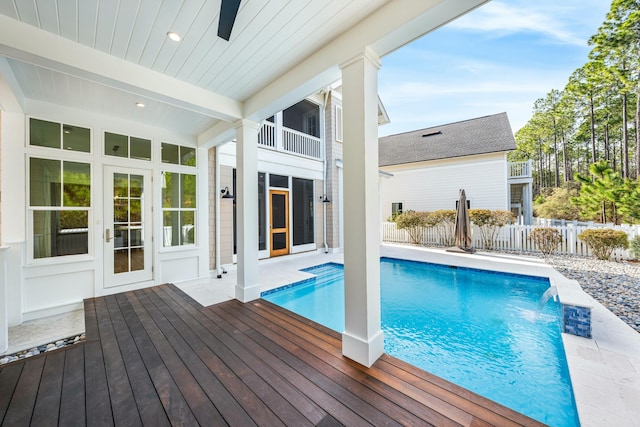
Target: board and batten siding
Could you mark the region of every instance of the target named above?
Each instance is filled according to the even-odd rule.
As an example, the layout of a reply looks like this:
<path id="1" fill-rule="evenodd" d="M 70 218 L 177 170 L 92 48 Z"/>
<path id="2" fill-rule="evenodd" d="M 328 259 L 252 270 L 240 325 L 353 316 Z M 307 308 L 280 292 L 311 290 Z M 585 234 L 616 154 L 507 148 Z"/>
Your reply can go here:
<path id="1" fill-rule="evenodd" d="M 467 197 L 471 202 L 471 208 L 496 209 L 508 210 L 509 201 L 507 177 L 508 171 L 506 153 L 495 153 L 461 158 L 430 161 L 384 167 L 380 169 L 393 175 L 380 177 L 381 220 L 385 220 L 391 215 L 392 203 L 402 202 L 404 211 L 410 210 L 419 211 L 432 211 L 442 209 L 455 209 L 455 203 L 460 189 L 464 189 Z"/>

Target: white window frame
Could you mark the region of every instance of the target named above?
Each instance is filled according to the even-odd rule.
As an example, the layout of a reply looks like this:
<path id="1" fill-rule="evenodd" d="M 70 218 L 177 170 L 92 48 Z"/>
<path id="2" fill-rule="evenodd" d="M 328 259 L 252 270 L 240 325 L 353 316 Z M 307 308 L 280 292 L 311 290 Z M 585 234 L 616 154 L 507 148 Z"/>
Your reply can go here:
<path id="1" fill-rule="evenodd" d="M 200 201 L 198 198 L 200 182 L 200 176 L 196 167 L 177 165 L 169 163 L 162 163 L 163 168 L 160 173 L 160 199 L 159 203 L 161 214 L 159 224 L 160 222 L 162 241 L 160 247 L 162 251 L 182 250 L 186 248 L 190 249 L 197 248 L 199 244 L 198 234 L 200 225 L 198 211 L 200 208 Z M 181 207 L 173 208 L 166 208 L 163 206 L 162 185 L 165 173 L 170 173 L 178 175 L 191 175 L 195 177 L 196 181 L 196 189 L 195 193 L 196 199 L 196 207 L 192 208 L 185 208 Z M 164 212 L 185 212 L 191 210 L 194 214 L 194 242 L 185 244 L 181 242 L 177 245 L 165 246 L 164 221 Z M 179 178 L 179 185 L 182 185 Z"/>
<path id="2" fill-rule="evenodd" d="M 41 153 L 37 152 L 27 153 L 25 158 L 26 168 L 26 200 L 27 237 L 26 241 L 27 257 L 27 263 L 41 265 L 66 263 L 81 260 L 94 259 L 94 174 L 94 164 L 86 158 L 84 159 L 78 158 L 77 153 L 88 155 L 90 153 L 74 152 L 73 156 L 52 155 L 51 148 L 43 148 L 49 152 Z M 68 162 L 84 163 L 90 165 L 90 199 L 88 207 L 43 206 L 31 206 L 30 194 L 31 188 L 31 173 L 30 158 L 37 158 L 58 161 L 62 163 Z M 34 241 L 34 211 L 84 211 L 88 212 L 88 250 L 86 254 L 80 254 L 35 258 L 34 253 L 35 248 Z M 56 154 L 67 154 L 62 149 Z M 37 147 L 39 152 L 41 147 Z"/>

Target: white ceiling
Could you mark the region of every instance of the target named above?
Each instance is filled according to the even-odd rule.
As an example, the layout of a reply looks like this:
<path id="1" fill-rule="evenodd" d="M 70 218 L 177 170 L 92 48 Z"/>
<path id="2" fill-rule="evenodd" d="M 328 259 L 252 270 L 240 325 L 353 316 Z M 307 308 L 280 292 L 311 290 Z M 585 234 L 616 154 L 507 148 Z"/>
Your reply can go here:
<path id="1" fill-rule="evenodd" d="M 229 42 L 217 37 L 219 0 L 0 0 L 0 55 L 6 56 L 9 67 L 0 68 L 0 73 L 10 70 L 22 97 L 127 118 L 136 113 L 136 119 L 152 125 L 169 127 L 185 134 L 198 135 L 215 125 L 220 119 L 229 120 L 243 116 L 243 105 L 286 74 L 323 51 L 340 63 L 341 45 L 378 42 L 382 36 L 388 37 L 380 44 L 384 54 L 481 3 L 486 0 L 271 0 L 243 0 Z M 141 98 L 148 106 L 144 112 L 131 113 L 132 105 Z M 167 31 L 175 31 L 183 37 L 180 43 L 171 42 L 166 35 Z M 330 64 L 331 59 L 318 65 Z M 336 45 L 332 51 L 326 47 Z"/>

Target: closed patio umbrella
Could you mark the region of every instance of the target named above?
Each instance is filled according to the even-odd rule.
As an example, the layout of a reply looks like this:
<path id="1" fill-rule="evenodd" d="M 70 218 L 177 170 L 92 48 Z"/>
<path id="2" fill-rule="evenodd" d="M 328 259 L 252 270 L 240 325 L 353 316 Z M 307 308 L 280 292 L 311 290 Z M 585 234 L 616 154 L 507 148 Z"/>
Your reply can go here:
<path id="1" fill-rule="evenodd" d="M 458 249 L 465 252 L 470 253 L 474 252 L 472 245 L 471 227 L 466 196 L 464 189 L 459 190 L 459 199 L 457 205 L 455 227 L 455 244 Z"/>

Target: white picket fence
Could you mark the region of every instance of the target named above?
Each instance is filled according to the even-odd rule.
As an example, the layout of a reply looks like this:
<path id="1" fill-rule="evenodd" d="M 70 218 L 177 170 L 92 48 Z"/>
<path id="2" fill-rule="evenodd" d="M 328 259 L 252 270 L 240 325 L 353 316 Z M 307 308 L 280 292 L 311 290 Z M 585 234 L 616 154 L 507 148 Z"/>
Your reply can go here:
<path id="1" fill-rule="evenodd" d="M 564 225 L 548 225 L 540 223 L 539 225 L 524 225 L 512 224 L 502 227 L 494 244 L 494 250 L 511 251 L 530 253 L 540 253 L 534 243 L 529 239 L 529 235 L 533 229 L 541 227 L 552 227 L 558 229 L 562 236 L 562 241 L 555 253 L 579 256 L 592 256 L 591 252 L 585 243 L 578 239 L 578 235 L 583 231 L 590 228 L 601 228 L 605 227 L 621 230 L 627 233 L 630 239 L 640 235 L 640 225 L 610 225 L 594 224 L 582 225 L 566 221 Z M 406 230 L 398 230 L 394 222 L 383 222 L 382 238 L 384 242 L 400 243 L 412 243 Z M 436 228 L 423 228 L 421 233 L 420 244 L 431 246 L 448 246 Z M 472 225 L 472 246 L 477 249 L 484 249 L 479 229 Z M 632 259 L 631 254 L 626 250 L 616 250 L 612 255 L 612 259 Z"/>

